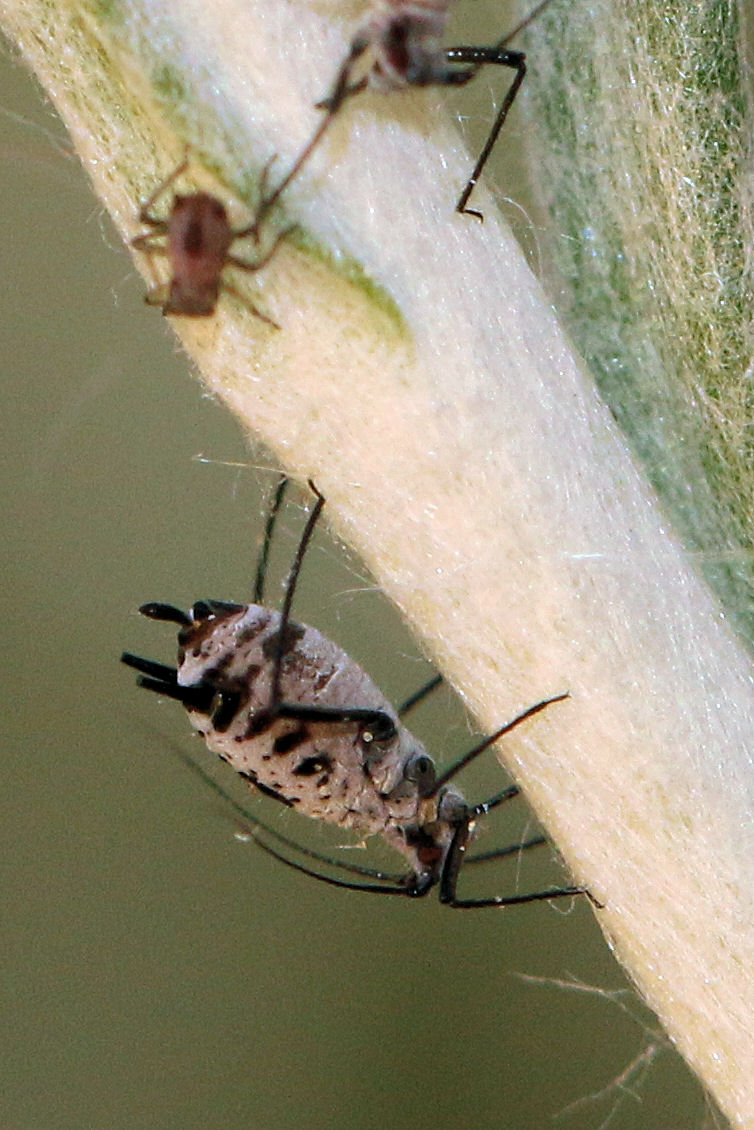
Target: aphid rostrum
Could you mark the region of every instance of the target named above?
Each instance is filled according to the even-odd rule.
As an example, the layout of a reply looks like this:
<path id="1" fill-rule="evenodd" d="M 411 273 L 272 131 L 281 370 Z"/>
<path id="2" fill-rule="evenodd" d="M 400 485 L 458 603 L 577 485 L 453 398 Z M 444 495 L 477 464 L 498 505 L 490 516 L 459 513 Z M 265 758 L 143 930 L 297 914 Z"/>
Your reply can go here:
<path id="1" fill-rule="evenodd" d="M 482 67 L 489 65 L 503 66 L 515 70 L 515 76 L 499 108 L 474 168 L 456 204 L 456 211 L 483 219 L 481 213 L 466 206 L 489 158 L 526 74 L 525 53 L 509 49 L 507 45 L 533 21 L 553 0 L 543 0 L 511 31 L 493 45 L 442 47 L 442 41 L 453 0 L 372 0 L 370 12 L 356 32 L 328 96 L 317 104 L 326 113 L 287 173 L 269 196 L 262 201 L 256 220 L 257 225 L 314 152 L 335 116 L 349 98 L 368 88 L 386 92 L 431 85 L 463 86 L 476 77 Z"/>
<path id="2" fill-rule="evenodd" d="M 497 907 L 589 893 L 583 887 L 569 886 L 516 895 L 466 900 L 457 896 L 457 879 L 478 819 L 520 793 L 515 784 L 482 802 L 470 805 L 450 782 L 470 762 L 508 732 L 568 695 L 562 693 L 528 708 L 439 774 L 424 746 L 403 726 L 400 717 L 440 682 L 437 677 L 395 710 L 357 663 L 315 629 L 295 622 L 289 615 L 303 558 L 325 500 L 310 482 L 316 498 L 292 566 L 280 613 L 261 604 L 266 557 L 285 483 L 282 479 L 268 523 L 252 604 L 243 605 L 214 600 L 199 601 L 187 612 L 165 603 L 147 603 L 140 610 L 146 617 L 178 624 L 178 668 L 124 653 L 121 660 L 141 673 L 140 686 L 181 702 L 208 746 L 260 792 L 310 817 L 351 829 L 363 836 L 379 835 L 408 861 L 409 871 L 398 876 L 327 859 L 257 822 L 251 834 L 258 845 L 293 868 L 333 885 L 366 892 L 421 897 L 437 886 L 441 903 L 458 908 Z M 297 861 L 270 844 L 270 838 L 311 859 L 321 860 L 370 882 L 342 879 Z M 476 859 L 506 856 L 545 842 L 540 836 L 501 850 L 485 853 Z"/>
<path id="3" fill-rule="evenodd" d="M 290 228 L 279 234 L 268 251 L 257 260 L 246 260 L 233 254 L 230 247 L 238 240 L 252 235 L 258 238 L 258 222 L 236 229 L 232 227 L 224 204 L 217 197 L 202 191 L 174 195 L 168 215 L 162 219 L 153 213 L 154 206 L 189 166 L 186 157 L 141 206 L 138 221 L 150 229 L 131 239 L 131 245 L 149 257 L 160 256 L 167 258 L 171 276 L 167 284 L 157 284 L 146 294 L 145 302 L 160 306 L 164 315 L 199 317 L 208 317 L 214 313 L 221 289 L 232 293 L 259 318 L 277 328 L 276 323 L 243 296 L 222 276 L 225 268 L 230 267 L 247 272 L 258 272 L 271 261 L 281 243 L 290 233 Z"/>

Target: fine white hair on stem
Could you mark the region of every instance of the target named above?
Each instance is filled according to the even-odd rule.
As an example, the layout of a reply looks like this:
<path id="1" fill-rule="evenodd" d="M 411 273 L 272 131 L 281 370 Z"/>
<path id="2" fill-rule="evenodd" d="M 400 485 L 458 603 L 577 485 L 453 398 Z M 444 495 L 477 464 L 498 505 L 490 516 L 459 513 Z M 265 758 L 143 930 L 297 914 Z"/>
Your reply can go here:
<path id="1" fill-rule="evenodd" d="M 606 907 L 597 914 L 620 959 L 729 1118 L 739 1127 L 754 1123 L 754 981 L 754 804 L 752 667 L 716 603 L 683 553 L 604 405 L 586 380 L 523 258 L 480 189 L 485 225 L 452 213 L 469 161 L 442 114 L 442 95 L 429 92 L 364 97 L 343 112 L 301 176 L 286 192 L 280 225 L 296 220 L 302 230 L 263 272 L 239 281 L 282 328 L 262 324 L 231 296 L 221 297 L 215 317 L 175 327 L 207 385 L 301 480 L 311 476 L 327 497 L 330 518 L 407 617 L 438 664 L 490 730 L 535 700 L 567 689 L 571 700 L 505 748 L 506 759 L 574 874 Z M 317 123 L 314 107 L 346 50 L 350 30 L 333 5 L 280 0 L 127 0 L 121 4 L 3 0 L 0 19 L 56 102 L 99 194 L 127 239 L 135 235 L 138 203 L 191 145 L 196 183 L 219 196 L 233 192 L 252 208 L 262 169 L 275 152 L 285 168 Z"/>

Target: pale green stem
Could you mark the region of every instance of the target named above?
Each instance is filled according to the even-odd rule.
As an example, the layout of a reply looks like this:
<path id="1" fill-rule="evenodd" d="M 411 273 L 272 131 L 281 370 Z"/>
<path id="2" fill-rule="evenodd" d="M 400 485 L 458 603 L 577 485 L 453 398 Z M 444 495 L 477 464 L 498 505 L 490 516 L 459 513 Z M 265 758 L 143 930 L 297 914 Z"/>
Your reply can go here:
<path id="1" fill-rule="evenodd" d="M 626 967 L 721 1106 L 737 1125 L 754 1125 L 754 775 L 752 771 L 752 669 L 712 598 L 680 553 L 608 412 L 580 371 L 535 281 L 483 193 L 476 199 L 488 216 L 484 226 L 451 212 L 469 162 L 438 110 L 443 98 L 433 93 L 365 98 L 343 115 L 312 165 L 288 194 L 285 219 L 301 223 L 305 238 L 284 250 L 249 292 L 283 327 L 273 331 L 226 296 L 215 318 L 175 326 L 206 382 L 296 475 L 313 477 L 327 497 L 330 517 L 414 626 L 432 655 L 490 730 L 525 705 L 566 688 L 572 694 L 506 743 L 506 758 L 577 878 L 606 904 L 598 916 Z M 194 148 L 197 179 L 226 196 L 232 186 L 252 204 L 257 175 L 274 151 L 283 169 L 318 119 L 311 104 L 325 92 L 353 25 L 337 18 L 340 5 L 277 0 L 181 0 L 94 4 L 1 0 L 3 23 L 34 65 L 69 127 L 103 200 L 127 237 L 135 234 L 137 203 L 176 162 L 187 140 Z"/>
<path id="2" fill-rule="evenodd" d="M 745 0 L 610 0 L 599 5 L 556 5 L 549 13 L 531 66 L 536 165 L 531 180 L 550 217 L 539 244 L 558 271 L 559 309 L 687 545 L 750 646 L 754 647 L 754 331 L 752 316 L 752 108 L 749 70 L 743 52 Z"/>

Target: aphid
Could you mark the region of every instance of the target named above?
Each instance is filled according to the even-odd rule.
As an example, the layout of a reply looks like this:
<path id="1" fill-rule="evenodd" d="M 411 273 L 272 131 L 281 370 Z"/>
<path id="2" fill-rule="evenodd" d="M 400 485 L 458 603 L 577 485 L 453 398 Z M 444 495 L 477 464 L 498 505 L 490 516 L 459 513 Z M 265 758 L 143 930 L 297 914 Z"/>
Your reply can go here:
<path id="1" fill-rule="evenodd" d="M 559 694 L 528 708 L 438 775 L 432 758 L 399 719 L 441 681 L 437 677 L 395 710 L 361 667 L 315 629 L 293 621 L 289 615 L 302 562 L 325 499 L 310 482 L 316 500 L 294 558 L 281 612 L 262 606 L 264 574 L 275 519 L 286 484 L 282 479 L 267 525 L 253 602 L 249 606 L 208 599 L 197 603 L 187 612 L 167 604 L 148 603 L 139 610 L 147 617 L 178 624 L 178 668 L 124 653 L 123 662 L 141 672 L 140 686 L 181 702 L 208 746 L 260 792 L 308 816 L 354 830 L 363 836 L 379 835 L 408 861 L 409 871 L 396 876 L 327 859 L 255 821 L 252 836 L 258 845 L 293 868 L 331 884 L 358 891 L 420 897 L 438 885 L 440 902 L 456 908 L 497 907 L 589 893 L 582 887 L 568 886 L 529 893 L 467 900 L 457 896 L 458 875 L 477 820 L 519 793 L 515 784 L 483 802 L 469 805 L 450 781 L 470 762 L 508 732 L 568 694 Z M 296 861 L 269 844 L 271 838 L 305 856 L 372 880 L 368 882 L 341 879 Z M 506 856 L 544 843 L 542 836 L 477 858 Z"/>
<path id="2" fill-rule="evenodd" d="M 251 262 L 231 253 L 230 248 L 236 240 L 258 233 L 258 222 L 238 229 L 232 228 L 224 204 L 211 194 L 200 191 L 187 194 L 175 194 L 167 218 L 160 218 L 151 212 L 157 201 L 187 168 L 189 161 L 186 157 L 141 206 L 138 221 L 151 229 L 131 239 L 131 245 L 151 258 L 156 255 L 167 257 L 171 277 L 167 284 L 156 284 L 144 298 L 148 304 L 161 306 L 163 314 L 206 318 L 214 313 L 221 289 L 231 293 L 248 306 L 257 317 L 278 329 L 275 322 L 244 297 L 221 276 L 225 268 L 231 267 L 248 272 L 256 272 L 268 264 L 282 241 L 290 234 L 290 228 L 280 233 L 264 256 Z"/>
<path id="3" fill-rule="evenodd" d="M 386 92 L 417 86 L 440 85 L 464 86 L 476 77 L 482 67 L 490 64 L 508 67 L 516 72 L 512 83 L 503 100 L 469 179 L 456 204 L 456 211 L 484 219 L 479 211 L 467 208 L 467 204 L 491 153 L 526 74 L 525 53 L 508 49 L 507 44 L 530 24 L 553 0 L 542 0 L 514 29 L 493 45 L 442 47 L 442 40 L 453 0 L 372 0 L 372 9 L 352 39 L 349 51 L 338 71 L 330 94 L 317 104 L 326 114 L 286 175 L 267 198 L 262 201 L 256 220 L 257 225 L 308 160 L 336 115 L 349 98 L 368 88 Z M 355 78 L 356 69 L 367 72 Z"/>

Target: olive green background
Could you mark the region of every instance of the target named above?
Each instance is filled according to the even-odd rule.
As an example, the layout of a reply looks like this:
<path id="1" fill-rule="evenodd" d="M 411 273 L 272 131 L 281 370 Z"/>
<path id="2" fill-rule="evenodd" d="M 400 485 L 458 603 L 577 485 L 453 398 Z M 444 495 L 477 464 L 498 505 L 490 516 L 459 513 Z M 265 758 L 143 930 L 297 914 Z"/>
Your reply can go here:
<path id="1" fill-rule="evenodd" d="M 608 992 L 626 986 L 586 906 L 538 905 L 508 911 L 450 912 L 431 900 L 415 903 L 337 891 L 295 874 L 235 837 L 236 823 L 223 805 L 175 756 L 175 747 L 202 756 L 180 708 L 136 689 L 134 675 L 117 662 L 122 648 L 172 660 L 174 633 L 134 614 L 147 598 L 187 605 L 201 596 L 241 600 L 249 596 L 261 502 L 272 476 L 231 462 L 270 465 L 263 452 L 250 452 L 232 418 L 203 394 L 159 313 L 142 305 L 143 287 L 94 197 L 51 111 L 7 50 L 0 56 L 3 546 L 7 553 L 3 645 L 2 1053 L 0 1057 L 1 1130 L 197 1130 L 247 1127 L 367 1130 L 389 1127 L 600 1127 L 612 1113 L 612 1130 L 702 1127 L 710 1122 L 701 1091 L 673 1051 L 662 1050 L 638 1086 L 641 1102 L 616 1089 L 597 1097 L 651 1041 L 651 1019 L 630 995 L 612 999 L 518 978 L 575 979 Z M 398 700 L 431 674 L 394 613 L 345 551 L 322 536 L 307 560 L 295 615 L 334 636 Z M 463 751 L 473 741 L 463 713 L 443 690 L 411 722 L 439 761 Z M 547 848 L 522 866 L 493 864 L 468 877 L 468 887 L 499 894 L 565 879 Z M 276 599 L 303 520 L 298 494 L 283 517 L 269 596 Z M 300 817 L 252 800 L 282 831 L 318 845 L 318 829 Z M 486 831 L 484 847 L 515 838 L 532 827 L 522 804 Z M 473 800 L 502 787 L 504 776 L 491 756 L 464 783 Z M 473 126 L 482 134 L 492 81 L 479 84 Z M 501 194 L 525 199 L 500 159 L 495 165 Z"/>

